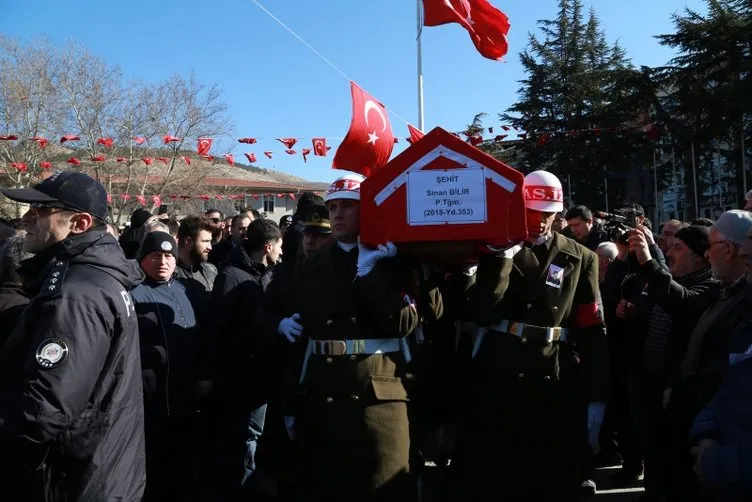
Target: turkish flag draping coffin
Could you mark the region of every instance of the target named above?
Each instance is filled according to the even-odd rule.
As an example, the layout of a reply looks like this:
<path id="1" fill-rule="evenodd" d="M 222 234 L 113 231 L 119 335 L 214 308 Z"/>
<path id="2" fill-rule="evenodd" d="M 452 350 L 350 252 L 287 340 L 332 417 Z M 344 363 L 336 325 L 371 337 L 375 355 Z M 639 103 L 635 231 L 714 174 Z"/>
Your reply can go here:
<path id="1" fill-rule="evenodd" d="M 504 245 L 510 242 L 519 242 L 527 237 L 523 191 L 523 174 L 440 128 L 435 128 L 361 183 L 361 215 L 360 238 L 362 243 L 373 246 L 389 241 L 402 245 L 401 249 L 427 253 L 464 252 L 471 250 L 478 244 Z M 437 243 L 445 243 L 444 247 L 437 247 Z"/>

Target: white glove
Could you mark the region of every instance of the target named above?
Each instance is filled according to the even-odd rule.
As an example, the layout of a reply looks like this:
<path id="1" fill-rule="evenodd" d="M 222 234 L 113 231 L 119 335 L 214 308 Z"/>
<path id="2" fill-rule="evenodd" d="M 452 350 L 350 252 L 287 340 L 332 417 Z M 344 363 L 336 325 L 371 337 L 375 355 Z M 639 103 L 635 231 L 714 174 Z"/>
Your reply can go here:
<path id="1" fill-rule="evenodd" d="M 378 261 L 384 258 L 396 256 L 397 250 L 396 245 L 388 241 L 386 245 L 379 245 L 376 249 L 372 249 L 359 244 L 359 251 L 357 265 L 357 276 L 362 277 L 368 274 L 375 266 Z"/>
<path id="2" fill-rule="evenodd" d="M 284 420 L 286 431 L 287 429 L 288 436 L 291 441 L 295 441 L 296 437 L 295 424 L 295 416 L 283 416 Z"/>
<path id="3" fill-rule="evenodd" d="M 588 419 L 587 423 L 588 437 L 588 442 L 595 452 L 599 449 L 599 434 L 604 419 L 605 409 L 605 404 L 600 402 L 593 402 L 588 405 Z"/>
<path id="4" fill-rule="evenodd" d="M 285 318 L 281 320 L 278 326 L 278 333 L 286 338 L 290 343 L 295 342 L 296 339 L 302 335 L 303 327 L 299 322 L 300 318 L 300 314 L 296 313 L 291 317 Z"/>
<path id="5" fill-rule="evenodd" d="M 509 259 L 513 258 L 522 248 L 522 243 L 518 243 L 516 244 L 512 244 L 506 247 L 497 247 L 486 245 L 487 249 L 494 253 L 497 257 Z"/>

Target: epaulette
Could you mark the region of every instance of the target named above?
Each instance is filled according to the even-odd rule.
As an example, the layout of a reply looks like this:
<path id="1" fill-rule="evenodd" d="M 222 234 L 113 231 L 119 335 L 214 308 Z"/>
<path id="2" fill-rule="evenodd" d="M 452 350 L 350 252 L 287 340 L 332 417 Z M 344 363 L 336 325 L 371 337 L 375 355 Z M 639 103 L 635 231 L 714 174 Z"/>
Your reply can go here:
<path id="1" fill-rule="evenodd" d="M 57 260 L 50 269 L 46 278 L 39 292 L 39 296 L 53 295 L 60 291 L 69 267 L 69 262 L 65 261 Z"/>

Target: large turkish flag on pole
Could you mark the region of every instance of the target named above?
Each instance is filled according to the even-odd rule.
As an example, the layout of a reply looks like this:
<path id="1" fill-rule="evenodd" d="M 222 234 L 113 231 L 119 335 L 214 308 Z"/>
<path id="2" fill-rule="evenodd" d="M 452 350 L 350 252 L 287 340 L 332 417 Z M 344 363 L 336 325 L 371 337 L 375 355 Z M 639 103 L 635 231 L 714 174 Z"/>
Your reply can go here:
<path id="1" fill-rule="evenodd" d="M 366 177 L 387 163 L 393 149 L 394 137 L 385 107 L 353 82 L 351 82 L 351 90 L 353 106 L 353 115 L 348 133 L 336 151 L 333 161 L 333 168 L 359 173 Z"/>
<path id="2" fill-rule="evenodd" d="M 503 12 L 493 6 L 486 0 L 423 0 L 424 14 L 424 26 L 436 26 L 451 23 L 458 23 L 467 30 L 478 51 L 486 58 L 500 60 L 508 51 L 507 35 L 510 28 L 509 19 Z"/>

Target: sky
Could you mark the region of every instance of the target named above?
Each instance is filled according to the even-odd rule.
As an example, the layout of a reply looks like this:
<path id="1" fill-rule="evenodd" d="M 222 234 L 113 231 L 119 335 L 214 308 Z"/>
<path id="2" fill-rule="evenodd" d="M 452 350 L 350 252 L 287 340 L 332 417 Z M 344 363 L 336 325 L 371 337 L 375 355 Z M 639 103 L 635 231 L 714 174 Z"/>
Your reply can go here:
<path id="1" fill-rule="evenodd" d="M 0 19 L 0 33 L 27 41 L 43 35 L 60 45 L 74 39 L 111 64 L 119 64 L 127 78 L 158 82 L 175 73 L 186 75 L 194 71 L 200 83 L 220 85 L 237 137 L 259 137 L 259 145 L 237 145 L 232 152 L 238 158 L 245 152 L 256 152 L 259 167 L 274 169 L 315 181 L 329 182 L 344 173 L 331 169 L 331 159 L 339 141 L 329 139 L 332 149 L 328 158 L 309 156 L 306 164 L 300 155 L 288 156 L 276 137 L 300 137 L 296 150 L 311 146 L 311 137 L 342 138 L 347 133 L 352 113 L 348 77 L 387 106 L 395 136 L 400 137 L 391 158 L 406 147 L 407 121 L 417 126 L 416 0 L 327 0 L 256 0 L 339 69 L 335 70 L 279 24 L 252 0 L 157 2 L 150 0 L 130 0 L 126 2 L 37 0 L 33 2 L 8 2 Z M 488 112 L 487 127 L 501 125 L 496 116 L 515 102 L 522 73 L 518 55 L 525 47 L 529 33 L 537 33 L 537 20 L 555 17 L 557 0 L 490 0 L 510 17 L 509 52 L 504 62 L 491 61 L 479 55 L 465 30 L 456 24 L 424 28 L 422 37 L 425 131 L 439 126 L 451 131 L 463 130 L 476 113 Z M 635 66 L 665 64 L 674 54 L 658 44 L 653 35 L 672 32 L 671 15 L 687 7 L 704 12 L 704 0 L 584 0 L 585 8 L 594 7 L 610 42 L 618 40 Z M 270 161 L 261 153 L 266 150 L 276 151 Z"/>

